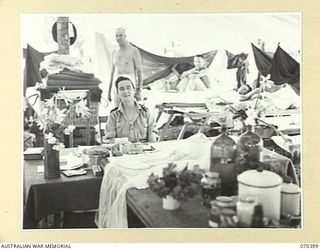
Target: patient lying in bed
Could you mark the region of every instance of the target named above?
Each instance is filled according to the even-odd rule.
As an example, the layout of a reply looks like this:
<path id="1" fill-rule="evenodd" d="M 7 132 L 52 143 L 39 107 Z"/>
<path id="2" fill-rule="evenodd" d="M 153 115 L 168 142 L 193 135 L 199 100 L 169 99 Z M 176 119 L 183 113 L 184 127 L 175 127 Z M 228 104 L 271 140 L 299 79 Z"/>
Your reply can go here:
<path id="1" fill-rule="evenodd" d="M 194 57 L 194 63 L 195 67 L 189 70 L 182 73 L 180 77 L 181 80 L 178 84 L 177 88 L 180 92 L 191 91 L 203 91 L 209 88 L 210 88 L 210 84 L 208 76 L 208 69 L 205 65 L 204 58 L 200 55 Z"/>
<path id="2" fill-rule="evenodd" d="M 237 109 L 246 108 L 255 108 L 259 110 L 266 110 L 270 111 L 277 110 L 283 110 L 296 108 L 300 108 L 300 98 L 291 87 L 287 84 L 277 85 L 270 81 L 263 86 L 264 87 L 257 88 L 243 95 L 238 92 L 238 97 L 239 101 L 236 100 L 237 96 L 232 100 L 234 104 L 233 106 Z"/>

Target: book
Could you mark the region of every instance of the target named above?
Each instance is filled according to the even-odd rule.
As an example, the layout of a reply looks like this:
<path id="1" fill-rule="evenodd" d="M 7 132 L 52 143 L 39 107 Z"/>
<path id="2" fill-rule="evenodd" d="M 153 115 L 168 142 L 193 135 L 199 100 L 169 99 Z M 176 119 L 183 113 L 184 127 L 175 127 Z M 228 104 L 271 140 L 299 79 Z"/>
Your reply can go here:
<path id="1" fill-rule="evenodd" d="M 44 148 L 42 147 L 36 147 L 32 148 L 29 148 L 24 151 L 24 160 L 41 160 L 43 156 Z"/>
<path id="2" fill-rule="evenodd" d="M 77 170 L 69 170 L 61 171 L 61 174 L 62 172 L 65 176 L 69 177 L 83 175 L 87 174 L 87 171 L 83 169 L 79 169 Z"/>

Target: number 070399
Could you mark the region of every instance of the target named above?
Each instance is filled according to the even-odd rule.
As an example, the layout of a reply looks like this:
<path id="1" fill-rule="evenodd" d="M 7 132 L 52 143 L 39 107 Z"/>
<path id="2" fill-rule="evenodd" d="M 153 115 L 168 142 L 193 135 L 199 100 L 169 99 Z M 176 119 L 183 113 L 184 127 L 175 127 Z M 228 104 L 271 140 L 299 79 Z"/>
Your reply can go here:
<path id="1" fill-rule="evenodd" d="M 314 243 L 309 244 L 307 243 L 302 243 L 301 245 L 300 243 L 300 248 L 309 249 L 315 249 L 319 247 L 319 245 Z"/>

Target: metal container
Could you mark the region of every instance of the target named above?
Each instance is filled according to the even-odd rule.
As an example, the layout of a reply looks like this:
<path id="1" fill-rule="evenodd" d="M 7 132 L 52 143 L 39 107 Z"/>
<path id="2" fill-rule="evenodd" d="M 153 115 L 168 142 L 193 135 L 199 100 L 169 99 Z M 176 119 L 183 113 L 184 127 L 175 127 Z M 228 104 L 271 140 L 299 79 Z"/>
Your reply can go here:
<path id="1" fill-rule="evenodd" d="M 298 185 L 291 183 L 284 183 L 282 184 L 281 193 L 281 213 L 293 215 L 300 215 L 300 189 Z"/>
<path id="2" fill-rule="evenodd" d="M 237 177 L 238 181 L 238 185 L 239 197 L 246 195 L 253 195 L 257 197 L 257 202 L 263 206 L 264 216 L 270 219 L 275 219 L 279 220 L 280 216 L 281 194 L 281 190 L 282 178 L 277 174 L 270 171 L 264 170 L 249 170 L 242 173 Z"/>
<path id="3" fill-rule="evenodd" d="M 107 159 L 110 155 L 109 151 L 107 148 L 99 146 L 96 146 L 89 149 L 84 150 L 84 154 L 89 156 L 88 166 L 91 168 L 96 165 L 103 167 L 108 163 L 108 159 Z"/>

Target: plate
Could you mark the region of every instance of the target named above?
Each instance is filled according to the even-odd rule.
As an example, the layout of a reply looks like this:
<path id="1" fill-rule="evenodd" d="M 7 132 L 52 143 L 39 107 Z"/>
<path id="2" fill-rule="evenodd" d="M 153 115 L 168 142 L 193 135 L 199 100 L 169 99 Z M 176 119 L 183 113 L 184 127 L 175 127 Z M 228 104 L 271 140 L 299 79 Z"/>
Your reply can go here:
<path id="1" fill-rule="evenodd" d="M 180 91 L 172 89 L 170 90 L 161 90 L 161 92 L 170 93 L 176 93 Z"/>

